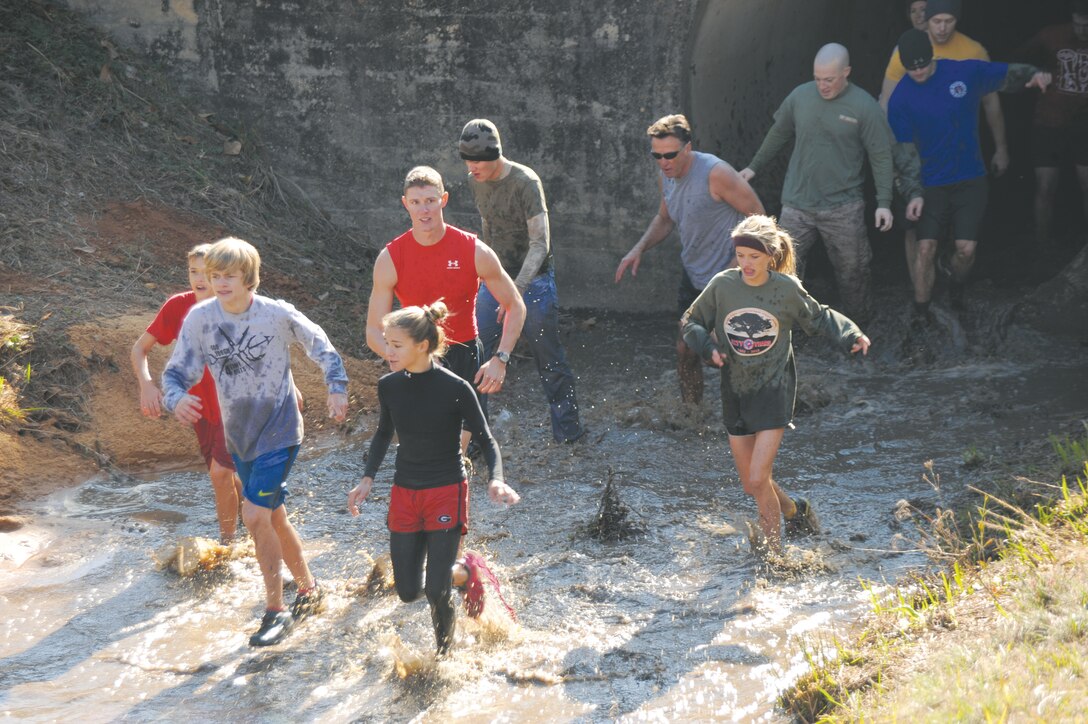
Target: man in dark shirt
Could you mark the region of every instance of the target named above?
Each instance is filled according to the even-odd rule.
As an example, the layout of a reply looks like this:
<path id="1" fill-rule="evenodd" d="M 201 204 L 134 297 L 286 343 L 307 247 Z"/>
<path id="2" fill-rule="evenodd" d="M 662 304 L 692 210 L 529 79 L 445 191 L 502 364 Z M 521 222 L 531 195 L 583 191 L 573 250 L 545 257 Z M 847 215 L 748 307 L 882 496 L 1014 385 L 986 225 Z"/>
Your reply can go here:
<path id="1" fill-rule="evenodd" d="M 917 230 L 918 240 L 917 256 L 913 259 L 914 309 L 917 320 L 927 321 L 933 285 L 937 242 L 945 226 L 952 225 L 955 251 L 951 261 L 953 276 L 950 292 L 952 308 L 963 309 L 963 285 L 973 264 L 988 193 L 986 174 L 979 142 L 977 117 L 982 98 L 990 93 L 1036 87 L 1044 91 L 1052 77 L 1032 66 L 969 60 L 936 60 L 928 34 L 911 28 L 900 37 L 898 49 L 908 74 L 898 83 L 889 100 L 888 119 L 898 143 L 910 145 L 920 156 L 924 199 L 913 199 L 908 207 L 908 216 L 921 216 Z"/>
<path id="2" fill-rule="evenodd" d="M 1043 28 L 1015 56 L 1048 69 L 1054 76 L 1054 85 L 1037 100 L 1034 114 L 1032 148 L 1036 179 L 1035 208 L 1036 241 L 1043 250 L 1054 246 L 1053 231 L 1054 203 L 1061 167 L 1071 160 L 1075 167 L 1082 194 L 1083 212 L 1088 221 L 1088 0 L 1075 0 L 1070 3 L 1071 22 Z"/>

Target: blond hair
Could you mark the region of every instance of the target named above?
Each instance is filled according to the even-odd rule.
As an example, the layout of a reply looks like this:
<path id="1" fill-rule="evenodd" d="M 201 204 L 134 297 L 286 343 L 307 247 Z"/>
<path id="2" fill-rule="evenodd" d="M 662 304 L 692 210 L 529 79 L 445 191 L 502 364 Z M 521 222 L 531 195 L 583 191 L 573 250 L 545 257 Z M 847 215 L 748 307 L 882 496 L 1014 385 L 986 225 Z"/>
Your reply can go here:
<path id="1" fill-rule="evenodd" d="M 424 166 L 418 166 L 411 169 L 406 176 L 404 181 L 402 193 L 406 193 L 408 189 L 415 187 L 423 187 L 432 186 L 438 189 L 440 195 L 445 193 L 443 180 L 439 172 L 432 167 Z"/>
<path id="2" fill-rule="evenodd" d="M 190 262 L 194 259 L 202 259 L 206 256 L 212 245 L 209 243 L 201 243 L 191 248 L 187 253 L 187 258 Z"/>
<path id="3" fill-rule="evenodd" d="M 244 286 L 251 291 L 255 291 L 259 285 L 260 257 L 255 247 L 248 242 L 234 237 L 227 237 L 216 241 L 204 254 L 206 269 L 209 274 L 213 272 L 228 273 L 236 270 L 241 274 Z"/>
<path id="4" fill-rule="evenodd" d="M 732 237 L 749 237 L 762 243 L 766 251 L 771 257 L 771 269 L 778 272 L 792 275 L 796 273 L 796 263 L 794 253 L 794 243 L 788 232 L 781 228 L 773 217 L 761 215 L 751 215 L 742 220 L 733 230 Z"/>
<path id="5" fill-rule="evenodd" d="M 428 354 L 434 357 L 441 357 L 446 353 L 447 345 L 444 331 L 440 323 L 449 314 L 447 306 L 440 300 L 430 305 L 410 306 L 388 313 L 382 318 L 383 328 L 395 328 L 403 330 L 414 343 L 428 342 Z"/>

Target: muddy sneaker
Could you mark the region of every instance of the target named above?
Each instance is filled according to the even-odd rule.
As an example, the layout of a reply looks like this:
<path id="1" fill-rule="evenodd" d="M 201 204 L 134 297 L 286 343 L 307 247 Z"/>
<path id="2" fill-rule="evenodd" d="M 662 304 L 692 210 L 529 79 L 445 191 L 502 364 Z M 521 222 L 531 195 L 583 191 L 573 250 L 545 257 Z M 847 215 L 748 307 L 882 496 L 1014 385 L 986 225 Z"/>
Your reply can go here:
<path id="1" fill-rule="evenodd" d="M 794 501 L 797 509 L 793 517 L 785 519 L 785 532 L 791 536 L 801 536 L 813 534 L 819 532 L 819 521 L 811 504 L 804 498 L 796 498 Z"/>
<path id="2" fill-rule="evenodd" d="M 324 606 L 323 598 L 324 598 L 323 590 L 320 588 L 315 580 L 314 586 L 304 592 L 300 590 L 297 594 L 291 606 L 290 611 L 291 615 L 295 622 L 300 621 L 308 616 L 318 614 L 323 610 Z"/>
<path id="3" fill-rule="evenodd" d="M 500 601 L 514 620 L 517 618 L 514 610 L 505 600 L 502 595 L 499 582 L 497 578 L 488 566 L 484 557 L 474 552 L 466 551 L 464 558 L 458 561 L 466 570 L 468 574 L 468 579 L 462 589 L 466 614 L 471 618 L 478 618 L 483 612 L 485 600 L 485 589 L 483 579 L 486 577 L 492 586 Z"/>
<path id="4" fill-rule="evenodd" d="M 275 645 L 282 641 L 293 627 L 293 619 L 291 613 L 286 611 L 266 611 L 262 619 L 260 630 L 251 636 L 249 642 L 251 646 L 259 647 Z"/>

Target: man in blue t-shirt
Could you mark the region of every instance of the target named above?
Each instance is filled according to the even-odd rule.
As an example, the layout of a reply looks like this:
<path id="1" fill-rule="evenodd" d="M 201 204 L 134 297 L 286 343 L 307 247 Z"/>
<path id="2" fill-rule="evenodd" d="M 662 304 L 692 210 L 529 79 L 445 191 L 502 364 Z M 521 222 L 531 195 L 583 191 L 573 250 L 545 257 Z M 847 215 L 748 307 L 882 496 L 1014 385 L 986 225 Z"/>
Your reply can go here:
<path id="1" fill-rule="evenodd" d="M 908 145 L 907 152 L 920 154 L 924 199 L 914 199 L 908 207 L 908 218 L 919 219 L 917 230 L 918 244 L 914 258 L 909 259 L 914 285 L 914 310 L 916 318 L 928 321 L 938 237 L 944 228 L 951 224 L 956 249 L 951 261 L 953 278 L 949 291 L 952 308 L 963 309 L 963 284 L 973 264 L 988 193 L 985 164 L 982 160 L 977 121 L 982 97 L 995 91 L 1012 91 L 1035 87 L 1045 91 L 1052 76 L 1030 65 L 997 63 L 973 60 L 934 60 L 929 35 L 913 28 L 899 37 L 899 53 L 907 72 L 889 99 L 888 120 L 898 143 Z"/>

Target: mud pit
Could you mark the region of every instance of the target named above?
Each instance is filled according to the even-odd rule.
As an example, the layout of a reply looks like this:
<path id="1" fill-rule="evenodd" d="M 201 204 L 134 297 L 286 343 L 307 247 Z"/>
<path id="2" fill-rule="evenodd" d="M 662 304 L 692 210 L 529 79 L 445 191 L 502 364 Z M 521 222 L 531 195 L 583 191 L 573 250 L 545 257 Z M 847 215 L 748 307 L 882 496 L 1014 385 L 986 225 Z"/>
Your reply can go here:
<path id="1" fill-rule="evenodd" d="M 328 611 L 302 624 L 282 646 L 258 652 L 245 645 L 262 603 L 260 579 L 252 559 L 231 561 L 218 573 L 183 580 L 156 570 L 151 553 L 182 536 L 213 534 L 214 518 L 206 479 L 196 471 L 134 479 L 103 476 L 24 507 L 22 528 L 4 534 L 0 602 L 9 614 L 0 625 L 0 711 L 19 718 L 178 718 L 322 720 L 567 720 L 782 719 L 773 704 L 780 688 L 807 668 L 799 649 L 852 620 L 868 603 L 856 580 L 894 578 L 926 561 L 915 548 L 912 524 L 896 516 L 896 502 L 906 498 L 923 510 L 950 503 L 969 485 L 986 485 L 986 467 L 969 470 L 962 465 L 965 450 L 1005 461 L 1028 455 L 1047 433 L 1070 425 L 1088 410 L 1083 355 L 1015 328 L 1002 340 L 937 347 L 932 365 L 905 364 L 901 350 L 912 348 L 890 317 L 873 325 L 874 357 L 848 361 L 813 339 L 798 352 L 804 408 L 779 457 L 776 476 L 789 491 L 808 496 L 820 512 L 824 533 L 792 542 L 789 570 L 769 570 L 750 554 L 743 529 L 756 510 L 737 483 L 720 426 L 716 375 L 707 370 L 707 399 L 701 407 L 683 409 L 676 401 L 671 317 L 573 316 L 564 325 L 589 435 L 578 445 L 554 445 L 531 360 L 518 359 L 508 390 L 493 400 L 493 426 L 502 445 L 510 481 L 524 498 L 510 510 L 489 504 L 478 476 L 473 483 L 473 524 L 467 543 L 490 556 L 521 626 L 485 630 L 462 616 L 454 655 L 401 679 L 395 667 L 434 646 L 425 602 L 403 605 L 393 595 L 360 595 L 374 559 L 384 552 L 389 463 L 358 520 L 345 511 L 346 490 L 356 482 L 374 415 L 361 416 L 344 449 L 312 454 L 294 468 L 289 503 L 316 574 L 330 590 Z M 630 521 L 645 532 L 610 544 L 586 535 L 611 470 Z M 967 340 L 988 338 L 988 317 L 981 312 L 963 321 Z M 939 478 L 939 489 L 922 479 L 928 459 Z"/>

